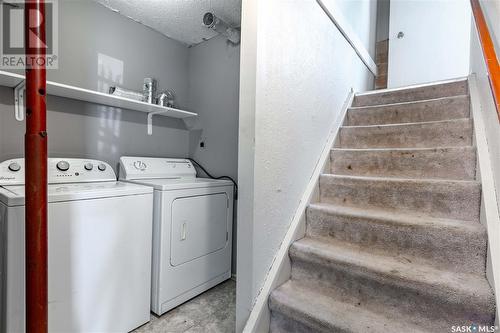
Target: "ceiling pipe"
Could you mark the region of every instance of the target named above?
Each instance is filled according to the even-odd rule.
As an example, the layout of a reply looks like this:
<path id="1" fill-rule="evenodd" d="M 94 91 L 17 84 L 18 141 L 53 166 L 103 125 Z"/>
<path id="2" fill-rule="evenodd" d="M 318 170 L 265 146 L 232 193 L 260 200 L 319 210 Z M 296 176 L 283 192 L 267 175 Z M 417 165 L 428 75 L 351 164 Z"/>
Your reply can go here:
<path id="1" fill-rule="evenodd" d="M 25 51 L 26 59 L 32 62 L 26 61 L 26 122 L 25 145 L 25 165 L 26 169 L 25 190 L 25 252 L 26 314 L 26 333 L 48 333 L 48 274 L 47 261 L 48 257 L 47 246 L 47 143 L 46 116 L 46 71 L 45 62 L 46 58 L 45 5 L 44 0 L 25 0 Z"/>

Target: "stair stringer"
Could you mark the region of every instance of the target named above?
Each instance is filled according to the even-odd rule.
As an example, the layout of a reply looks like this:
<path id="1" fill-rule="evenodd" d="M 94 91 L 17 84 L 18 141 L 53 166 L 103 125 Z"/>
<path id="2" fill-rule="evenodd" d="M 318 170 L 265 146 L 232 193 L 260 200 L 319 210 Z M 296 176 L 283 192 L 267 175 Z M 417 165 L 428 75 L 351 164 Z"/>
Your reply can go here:
<path id="1" fill-rule="evenodd" d="M 498 203 L 500 189 L 495 189 L 495 184 L 489 147 L 487 139 L 485 121 L 483 114 L 485 111 L 482 107 L 478 90 L 476 75 L 470 75 L 468 80 L 471 106 L 471 114 L 473 121 L 474 131 L 473 135 L 474 143 L 477 148 L 477 178 L 482 184 L 480 223 L 486 226 L 488 238 L 487 263 L 486 271 L 488 280 L 495 293 L 496 305 L 500 304 L 500 213 Z M 499 316 L 500 318 L 499 305 L 496 309 L 495 325 L 499 327 Z"/>
<path id="2" fill-rule="evenodd" d="M 306 188 L 303 194 L 288 230 L 275 256 L 272 264 L 267 274 L 262 287 L 253 305 L 252 310 L 243 330 L 244 333 L 260 333 L 269 331 L 270 321 L 270 311 L 268 305 L 269 297 L 272 291 L 291 278 L 291 263 L 289 255 L 289 249 L 292 243 L 305 236 L 306 224 L 306 213 L 307 207 L 311 204 L 319 201 L 319 183 L 320 175 L 326 173 L 330 168 L 330 153 L 338 136 L 340 128 L 345 122 L 347 111 L 351 106 L 355 95 L 352 87 L 348 94 L 337 119 L 333 122 L 329 135 Z"/>

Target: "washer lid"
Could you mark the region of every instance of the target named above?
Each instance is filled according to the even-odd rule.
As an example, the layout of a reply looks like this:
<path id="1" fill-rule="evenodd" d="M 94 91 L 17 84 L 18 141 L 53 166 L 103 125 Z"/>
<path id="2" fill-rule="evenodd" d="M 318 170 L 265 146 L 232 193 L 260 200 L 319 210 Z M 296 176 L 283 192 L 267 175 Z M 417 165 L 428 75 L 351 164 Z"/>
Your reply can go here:
<path id="1" fill-rule="evenodd" d="M 70 201 L 124 196 L 152 193 L 153 188 L 136 184 L 113 181 L 108 182 L 84 183 L 62 184 L 50 184 L 48 187 L 48 202 L 54 202 Z M 0 187 L 0 201 L 9 206 L 17 206 L 25 204 L 25 186 L 21 185 L 8 186 Z"/>
<path id="2" fill-rule="evenodd" d="M 223 179 L 219 180 L 216 180 L 208 178 L 165 178 L 161 179 L 149 179 L 131 180 L 130 182 L 154 187 L 155 190 L 159 190 L 164 191 L 185 189 L 202 188 L 224 186 L 232 186 L 233 184 L 231 181 Z"/>

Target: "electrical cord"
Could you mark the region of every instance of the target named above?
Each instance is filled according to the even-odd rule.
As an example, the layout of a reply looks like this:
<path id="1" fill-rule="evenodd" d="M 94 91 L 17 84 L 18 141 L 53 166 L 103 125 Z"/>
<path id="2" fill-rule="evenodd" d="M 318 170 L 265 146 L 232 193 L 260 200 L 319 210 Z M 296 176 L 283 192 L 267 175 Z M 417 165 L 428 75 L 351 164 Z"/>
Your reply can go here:
<path id="1" fill-rule="evenodd" d="M 237 183 L 234 179 L 229 176 L 225 176 L 215 177 L 210 174 L 202 165 L 195 160 L 190 158 L 188 158 L 195 166 L 202 170 L 204 174 L 206 174 L 209 178 L 217 180 L 222 179 L 227 179 L 231 181 L 234 185 L 234 190 L 235 188 L 234 195 L 234 200 L 238 200 L 238 187 Z"/>

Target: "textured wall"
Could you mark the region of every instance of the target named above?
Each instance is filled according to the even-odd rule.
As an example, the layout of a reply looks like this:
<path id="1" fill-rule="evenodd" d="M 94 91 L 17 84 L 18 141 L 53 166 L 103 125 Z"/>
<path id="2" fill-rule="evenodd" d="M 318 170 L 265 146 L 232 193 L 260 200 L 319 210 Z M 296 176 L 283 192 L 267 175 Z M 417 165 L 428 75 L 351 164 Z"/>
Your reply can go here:
<path id="1" fill-rule="evenodd" d="M 59 69 L 47 72 L 50 80 L 105 92 L 110 85 L 118 84 L 130 89 L 141 90 L 144 77 L 151 76 L 158 79 L 160 88 L 171 88 L 175 91 L 181 106 L 186 107 L 188 98 L 188 82 L 187 78 L 189 49 L 183 45 L 90 1 L 59 1 Z M 121 155 L 170 156 L 174 157 L 187 156 L 189 135 L 181 121 L 158 116 L 154 118 L 155 126 L 152 137 L 146 134 L 146 114 L 137 112 L 116 109 L 48 96 L 49 144 L 49 154 L 53 156 L 63 156 L 82 157 L 101 159 L 115 165 Z M 16 122 L 13 115 L 13 90 L 2 88 L 0 92 L 0 121 L 2 128 L 0 135 L 0 160 L 21 156 L 23 152 L 24 124 Z"/>
<path id="2" fill-rule="evenodd" d="M 240 47 L 228 44 L 224 37 L 216 37 L 189 49 L 189 109 L 196 110 L 199 115 L 190 129 L 190 156 L 202 164 L 215 176 L 228 175 L 237 181 L 238 141 L 238 110 L 239 80 L 239 53 Z M 233 228 L 233 273 L 236 273 L 236 222 Z M 202 140 L 205 145 L 204 149 L 199 146 Z"/>
<path id="3" fill-rule="evenodd" d="M 277 1 L 243 1 L 242 20 L 243 24 L 241 53 L 239 155 L 240 199 L 238 205 L 237 331 L 241 330 L 298 206 L 300 198 L 311 176 L 332 125 L 338 115 L 351 87 L 358 91 L 370 90 L 373 85 L 373 77 L 350 46 L 315 1 L 287 0 Z M 376 2 L 362 1 L 352 1 L 343 3 L 343 12 L 350 5 L 348 13 L 362 13 L 356 18 L 357 31 L 367 35 L 359 36 L 369 50 L 374 48 Z"/>

